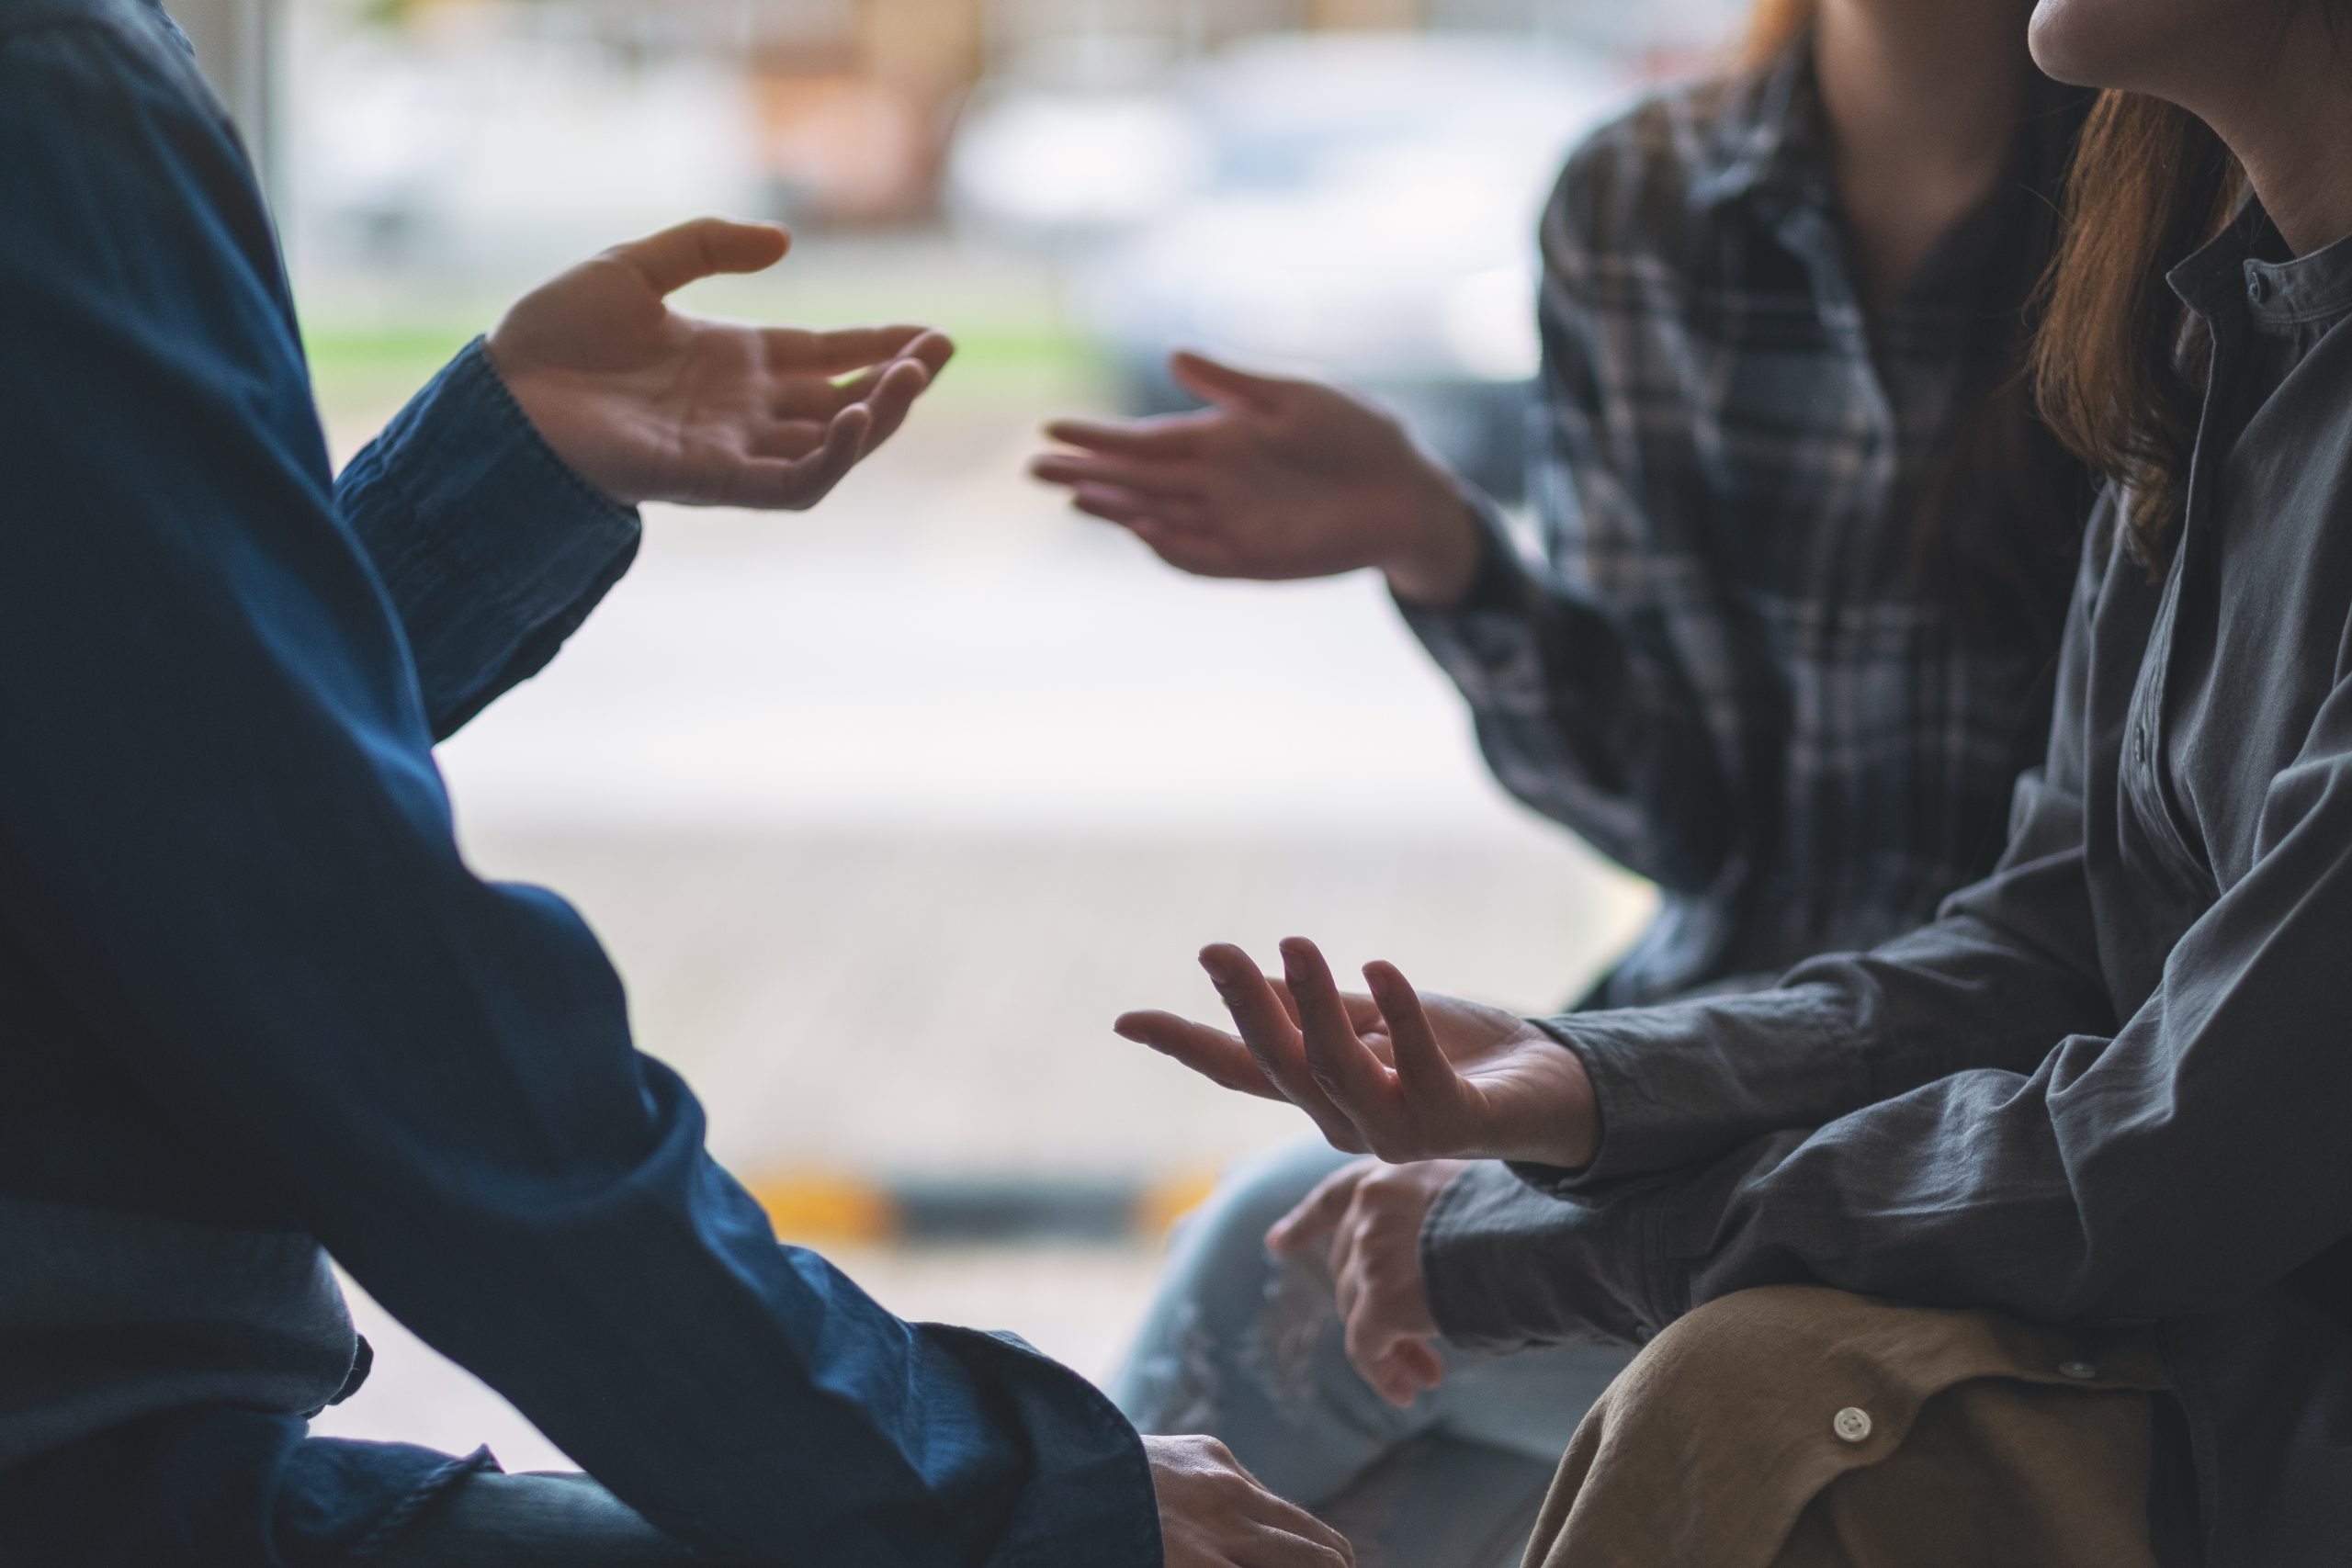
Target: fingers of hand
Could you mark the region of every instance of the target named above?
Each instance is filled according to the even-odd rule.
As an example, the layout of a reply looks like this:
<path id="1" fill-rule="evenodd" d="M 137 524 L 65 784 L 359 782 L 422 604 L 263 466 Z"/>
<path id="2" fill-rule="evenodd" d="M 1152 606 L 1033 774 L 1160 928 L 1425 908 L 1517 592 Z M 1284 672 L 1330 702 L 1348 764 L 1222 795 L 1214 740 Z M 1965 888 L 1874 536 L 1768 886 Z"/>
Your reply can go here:
<path id="1" fill-rule="evenodd" d="M 1450 1108 L 1460 1094 L 1460 1076 L 1445 1055 L 1417 991 L 1396 966 L 1383 962 L 1367 965 L 1364 974 L 1392 1043 L 1397 1077 L 1408 1098 L 1422 1111 Z"/>
<path id="2" fill-rule="evenodd" d="M 792 243 L 788 232 L 776 225 L 744 223 L 718 218 L 705 218 L 684 223 L 640 240 L 616 247 L 609 254 L 637 270 L 656 294 L 665 297 L 695 282 L 717 275 L 761 272 L 783 260 Z"/>
<path id="3" fill-rule="evenodd" d="M 1277 1101 L 1286 1098 L 1277 1086 L 1268 1079 L 1242 1041 L 1230 1034 L 1166 1012 L 1148 1011 L 1125 1014 L 1114 1023 L 1116 1034 L 1168 1055 L 1225 1088 Z"/>
<path id="4" fill-rule="evenodd" d="M 1154 516 L 1125 525 L 1132 534 L 1169 565 L 1187 574 L 1212 579 L 1246 578 L 1248 572 L 1227 540 Z"/>
<path id="5" fill-rule="evenodd" d="M 1418 1259 L 1418 1236 L 1404 1236 L 1379 1224 L 1354 1224 L 1342 1225 L 1347 1256 L 1336 1264 L 1334 1275 L 1345 1326 L 1345 1349 L 1351 1364 L 1384 1398 L 1399 1406 L 1409 1405 L 1420 1392 L 1437 1386 L 1443 1365 L 1428 1344 L 1426 1298 Z"/>
<path id="6" fill-rule="evenodd" d="M 920 325 L 901 324 L 818 332 L 789 328 L 764 329 L 761 334 L 770 366 L 785 372 L 840 377 L 873 368 L 904 357 L 917 357 L 937 373 L 954 355 L 954 343 L 944 334 Z"/>
<path id="7" fill-rule="evenodd" d="M 1110 485 L 1089 483 L 1077 486 L 1071 491 L 1071 505 L 1081 513 L 1133 529 L 1155 526 L 1163 533 L 1178 531 L 1164 516 L 1164 507 L 1148 497 Z"/>
<path id="8" fill-rule="evenodd" d="M 1241 404 L 1263 407 L 1273 405 L 1299 384 L 1294 380 L 1251 374 L 1204 355 L 1187 351 L 1170 356 L 1170 371 L 1181 387 L 1209 402 L 1221 405 Z"/>
<path id="9" fill-rule="evenodd" d="M 833 490 L 862 456 L 872 427 L 871 412 L 857 405 L 836 416 L 826 428 L 820 446 L 797 459 L 754 457 L 741 465 L 722 500 L 728 503 L 758 510 L 805 510 L 815 505 Z"/>
<path id="10" fill-rule="evenodd" d="M 1282 942 L 1284 973 L 1300 1013 L 1299 1031 L 1313 1081 L 1351 1122 L 1374 1151 L 1384 1153 L 1395 1132 L 1396 1089 L 1394 1076 L 1361 1039 L 1320 951 L 1306 939 L 1293 938 Z"/>
<path id="11" fill-rule="evenodd" d="M 1265 1075 L 1315 1121 L 1326 1138 L 1338 1147 L 1351 1153 L 1368 1153 L 1352 1122 L 1334 1106 L 1317 1083 L 1307 1063 L 1300 1032 L 1265 976 L 1243 951 L 1229 945 L 1220 944 L 1204 950 L 1200 958 L 1240 1032 L 1241 1038 Z"/>
<path id="12" fill-rule="evenodd" d="M 773 421 L 752 427 L 748 444 L 749 454 L 753 457 L 795 462 L 821 448 L 830 432 L 830 420 L 788 419 Z"/>
<path id="13" fill-rule="evenodd" d="M 1151 1464 L 1170 1568 L 1351 1568 L 1353 1554 L 1345 1539 L 1314 1516 L 1267 1491 L 1220 1442 L 1203 1437 L 1146 1437 L 1143 1440 Z"/>
<path id="14" fill-rule="evenodd" d="M 1064 420 L 1048 424 L 1045 433 L 1052 442 L 1084 452 L 1142 461 L 1174 461 L 1199 457 L 1207 432 L 1216 416 L 1193 413 L 1118 422 Z"/>
<path id="15" fill-rule="evenodd" d="M 1301 1531 L 1260 1527 L 1253 1539 L 1240 1545 L 1232 1558 L 1237 1568 L 1351 1568 L 1355 1559 L 1347 1542 L 1334 1532 L 1325 1531 L 1329 1538 L 1306 1535 Z"/>
<path id="16" fill-rule="evenodd" d="M 1147 495 L 1196 501 L 1205 494 L 1204 477 L 1195 466 L 1185 462 L 1050 454 L 1032 461 L 1030 474 L 1044 483 L 1068 488 L 1094 485 L 1114 487 Z"/>
<path id="17" fill-rule="evenodd" d="M 1267 1243 L 1273 1251 L 1285 1256 L 1329 1246 L 1354 1200 L 1359 1186 L 1374 1167 L 1369 1160 L 1351 1164 L 1325 1179 L 1288 1214 L 1269 1230 Z"/>
<path id="18" fill-rule="evenodd" d="M 1375 1359 L 1369 1370 L 1360 1368 L 1373 1386 L 1393 1404 L 1408 1408 L 1420 1394 L 1441 1387 L 1445 1378 L 1445 1364 L 1430 1342 L 1414 1337 L 1397 1340 L 1387 1354 Z"/>
<path id="19" fill-rule="evenodd" d="M 910 356 L 896 362 L 880 374 L 865 402 L 873 414 L 873 425 L 865 446 L 865 454 L 869 455 L 902 428 L 916 401 L 930 388 L 935 373 L 925 361 Z"/>

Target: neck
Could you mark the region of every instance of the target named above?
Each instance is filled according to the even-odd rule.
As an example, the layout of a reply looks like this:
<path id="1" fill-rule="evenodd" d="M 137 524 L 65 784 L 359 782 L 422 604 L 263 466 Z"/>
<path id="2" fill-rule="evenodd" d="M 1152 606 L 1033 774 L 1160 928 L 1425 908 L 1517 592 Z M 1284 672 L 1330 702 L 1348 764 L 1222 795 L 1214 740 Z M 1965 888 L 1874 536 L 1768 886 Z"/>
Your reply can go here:
<path id="1" fill-rule="evenodd" d="M 2346 58 L 2352 33 L 2340 41 L 2316 6 L 2301 9 L 2247 70 L 2230 73 L 2245 88 L 2184 105 L 2212 127 L 2240 161 L 2265 210 L 2296 255 L 2309 254 L 2352 234 L 2352 61 Z"/>
<path id="2" fill-rule="evenodd" d="M 1814 39 L 1818 73 L 1834 146 L 1838 184 L 1875 295 L 1890 295 L 1927 255 L 1942 233 L 1985 197 L 2007 158 L 2030 68 L 2026 33 L 2027 0 L 1822 0 Z"/>

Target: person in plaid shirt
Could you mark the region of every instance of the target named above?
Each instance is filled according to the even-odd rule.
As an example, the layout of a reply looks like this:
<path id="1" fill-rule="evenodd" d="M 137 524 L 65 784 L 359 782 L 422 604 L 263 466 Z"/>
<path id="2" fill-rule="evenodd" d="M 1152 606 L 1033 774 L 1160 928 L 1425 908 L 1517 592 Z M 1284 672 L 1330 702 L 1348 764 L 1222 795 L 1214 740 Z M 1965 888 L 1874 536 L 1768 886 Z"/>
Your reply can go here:
<path id="1" fill-rule="evenodd" d="M 1587 999 L 1617 1008 L 1761 986 L 1815 953 L 1865 949 L 1918 926 L 1999 857 L 2014 784 L 2047 741 L 2052 665 L 2093 486 L 2034 414 L 2022 375 L 2036 288 L 2055 243 L 2057 193 L 2086 103 L 2031 70 L 2022 0 L 1943 8 L 1855 0 L 1768 3 L 1744 70 L 1649 99 L 1576 152 L 1543 220 L 1544 363 L 1532 496 L 1539 549 L 1378 409 L 1331 385 L 1257 375 L 1190 353 L 1172 367 L 1206 409 L 1151 421 L 1057 423 L 1034 471 L 1189 573 L 1272 581 L 1381 570 L 1412 627 L 1467 697 L 1489 765 L 1510 793 L 1659 886 L 1657 918 Z M 1407 1253 L 1456 1165 L 1383 1169 L 1316 1145 L 1242 1170 L 1191 1224 L 1114 1397 L 1145 1430 L 1213 1429 L 1277 1492 L 1327 1511 L 1369 1556 L 1448 1568 L 1510 1554 L 1585 1406 L 1623 1363 L 1619 1353 L 1563 1346 L 1477 1366 L 1349 1356 L 1322 1255 L 1362 1260 L 1375 1231 Z"/>

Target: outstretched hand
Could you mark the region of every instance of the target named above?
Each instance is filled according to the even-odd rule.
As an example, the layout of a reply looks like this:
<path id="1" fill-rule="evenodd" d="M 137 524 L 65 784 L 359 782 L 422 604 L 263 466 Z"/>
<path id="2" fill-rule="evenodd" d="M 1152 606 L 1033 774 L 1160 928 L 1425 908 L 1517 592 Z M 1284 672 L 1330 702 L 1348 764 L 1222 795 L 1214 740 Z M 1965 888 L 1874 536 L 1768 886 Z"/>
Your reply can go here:
<path id="1" fill-rule="evenodd" d="M 791 243 L 781 228 L 707 218 L 606 252 L 536 289 L 513 307 L 488 340 L 492 360 L 535 426 L 573 469 L 624 506 L 656 501 L 773 510 L 807 510 L 828 495 L 857 463 L 888 439 L 954 353 L 946 336 L 914 325 L 825 332 L 753 326 L 697 317 L 670 308 L 667 297 L 707 276 L 762 272 L 782 261 Z"/>
<path id="2" fill-rule="evenodd" d="M 1299 1105 L 1335 1147 L 1396 1164 L 1440 1158 L 1500 1158 L 1577 1168 L 1591 1162 L 1599 1144 L 1598 1112 L 1590 1082 L 1577 1055 L 1534 1025 L 1506 1012 L 1445 998 L 1422 998 L 1395 966 L 1377 963 L 1364 968 L 1369 996 L 1344 996 L 1315 944 L 1296 937 L 1282 943 L 1284 979 L 1278 987 L 1240 949 L 1220 943 L 1200 956 L 1238 1032 L 1238 1036 L 1164 1012 L 1129 1013 L 1116 1021 L 1117 1033 L 1173 1057 L 1226 1088 Z"/>
<path id="3" fill-rule="evenodd" d="M 1075 509 L 1125 527 L 1172 566 L 1199 576 L 1278 581 L 1332 576 L 1365 568 L 1380 570 L 1407 601 L 1439 607 L 1458 602 L 1471 586 L 1484 549 L 1482 530 L 1459 482 L 1390 412 L 1339 387 L 1317 381 L 1254 375 L 1197 354 L 1178 354 L 1169 363 L 1173 378 L 1209 406 L 1196 412 L 1138 421 L 1057 421 L 1045 434 L 1060 447 L 1032 463 L 1034 477 L 1069 491 Z"/>

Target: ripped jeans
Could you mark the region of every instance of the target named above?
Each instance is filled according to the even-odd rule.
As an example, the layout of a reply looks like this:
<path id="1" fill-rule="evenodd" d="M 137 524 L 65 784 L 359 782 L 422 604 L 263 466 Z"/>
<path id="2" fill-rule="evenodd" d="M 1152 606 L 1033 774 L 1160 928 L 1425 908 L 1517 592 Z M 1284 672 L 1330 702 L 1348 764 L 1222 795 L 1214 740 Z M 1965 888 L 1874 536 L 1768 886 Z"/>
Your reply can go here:
<path id="1" fill-rule="evenodd" d="M 1582 1416 L 1633 1354 L 1589 1347 L 1551 1347 L 1496 1359 L 1449 1352 L 1445 1382 L 1404 1411 L 1386 1404 L 1347 1362 L 1334 1293 L 1320 1264 L 1273 1259 L 1262 1242 L 1268 1228 L 1350 1158 L 1319 1144 L 1292 1147 L 1243 1166 L 1175 1235 L 1170 1262 L 1137 1342 L 1108 1390 L 1123 1412 L 1145 1433 L 1215 1435 L 1271 1489 L 1322 1516 L 1353 1541 L 1363 1568 L 1506 1568 L 1519 1560 L 1555 1472 Z"/>

